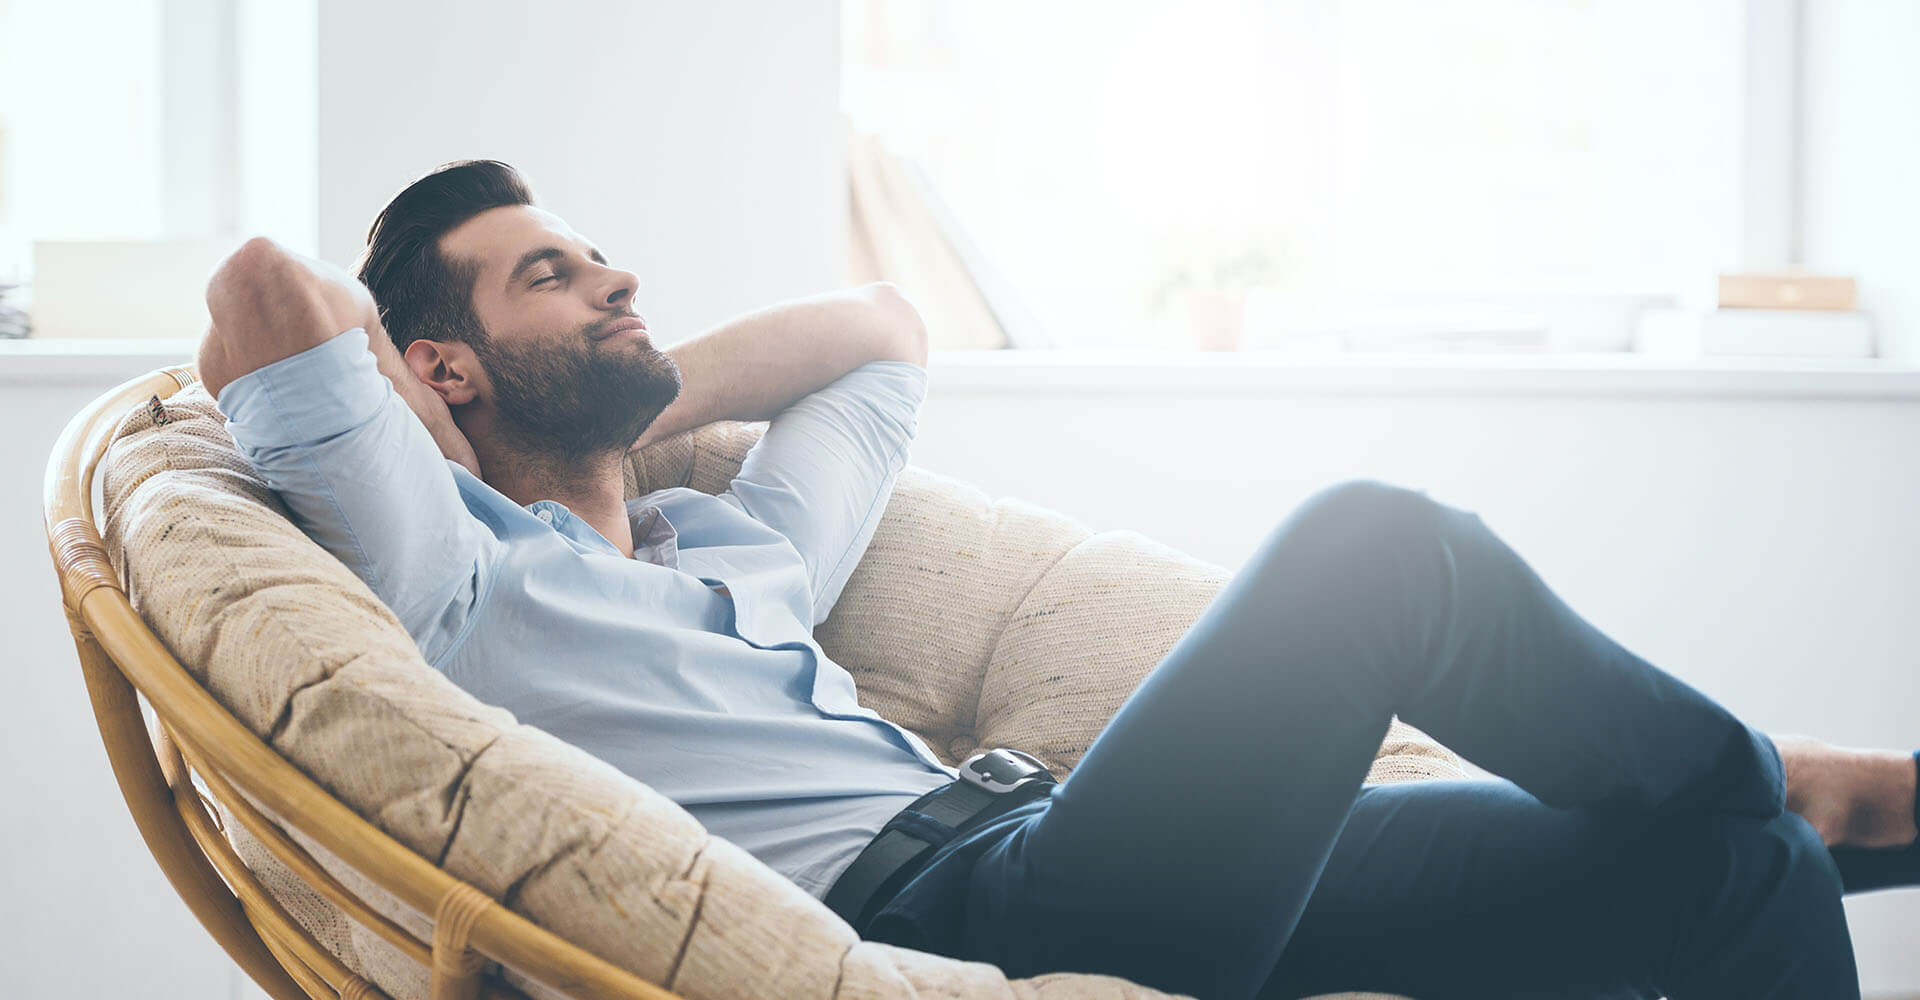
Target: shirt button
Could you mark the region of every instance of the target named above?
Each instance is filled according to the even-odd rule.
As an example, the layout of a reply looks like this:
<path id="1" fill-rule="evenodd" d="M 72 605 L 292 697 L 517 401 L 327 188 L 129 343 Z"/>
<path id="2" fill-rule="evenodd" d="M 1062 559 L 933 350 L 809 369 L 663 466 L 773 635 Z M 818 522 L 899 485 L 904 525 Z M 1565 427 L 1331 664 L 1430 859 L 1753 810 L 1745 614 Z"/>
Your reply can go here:
<path id="1" fill-rule="evenodd" d="M 554 519 L 554 515 L 552 511 L 548 509 L 542 509 L 537 512 L 537 516 L 544 522 L 551 525 Z"/>

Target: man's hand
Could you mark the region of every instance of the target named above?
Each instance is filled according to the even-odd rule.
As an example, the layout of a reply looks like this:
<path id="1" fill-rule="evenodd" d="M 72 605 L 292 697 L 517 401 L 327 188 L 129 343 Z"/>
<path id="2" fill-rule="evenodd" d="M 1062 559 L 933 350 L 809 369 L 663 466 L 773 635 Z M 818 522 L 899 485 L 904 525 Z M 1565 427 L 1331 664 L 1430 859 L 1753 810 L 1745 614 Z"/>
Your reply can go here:
<path id="1" fill-rule="evenodd" d="M 635 448 L 717 420 L 768 420 L 795 402 L 866 363 L 879 360 L 902 360 L 924 367 L 928 361 L 927 330 L 917 311 L 892 283 L 876 282 L 862 287 L 786 301 L 741 316 L 666 351 L 683 373 L 681 394 L 640 437 Z"/>
<path id="2" fill-rule="evenodd" d="M 429 431 L 442 453 L 479 476 L 478 462 L 470 445 L 455 425 L 444 400 L 414 377 L 383 329 L 373 297 L 361 283 L 333 265 L 292 253 L 268 238 L 250 239 L 221 263 L 209 283 L 206 296 L 212 323 L 200 347 L 197 363 L 198 376 L 215 398 L 232 381 L 261 367 L 305 351 L 357 326 L 365 330 L 378 367 Z"/>

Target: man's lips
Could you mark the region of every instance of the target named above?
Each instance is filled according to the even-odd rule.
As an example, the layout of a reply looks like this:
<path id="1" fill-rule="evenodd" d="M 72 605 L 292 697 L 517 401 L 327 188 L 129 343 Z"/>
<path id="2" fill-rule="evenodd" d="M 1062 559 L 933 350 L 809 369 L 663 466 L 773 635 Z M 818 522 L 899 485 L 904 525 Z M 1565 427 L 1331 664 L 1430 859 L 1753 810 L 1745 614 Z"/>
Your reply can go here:
<path id="1" fill-rule="evenodd" d="M 631 330 L 637 330 L 644 333 L 648 330 L 644 321 L 636 317 L 628 317 L 617 320 L 605 327 L 591 339 L 598 341 L 609 338 L 617 334 Z"/>

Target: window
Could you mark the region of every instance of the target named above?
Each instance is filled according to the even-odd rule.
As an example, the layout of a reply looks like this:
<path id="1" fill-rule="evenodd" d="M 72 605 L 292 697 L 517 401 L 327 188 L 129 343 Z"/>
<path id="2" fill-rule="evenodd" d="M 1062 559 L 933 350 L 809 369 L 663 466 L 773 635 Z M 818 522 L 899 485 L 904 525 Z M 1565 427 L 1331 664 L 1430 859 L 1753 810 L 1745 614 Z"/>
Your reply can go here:
<path id="1" fill-rule="evenodd" d="M 0 4 L 0 281 L 24 278 L 33 239 L 143 239 L 157 237 L 164 227 L 162 205 L 160 67 L 160 5 L 158 0 L 116 0 L 105 4 L 13 3 Z M 49 87 L 63 91 L 59 101 L 44 99 Z"/>
<path id="2" fill-rule="evenodd" d="M 99 0 L 86 4 L 0 0 L 0 284 L 33 283 L 36 257 L 61 261 L 61 302 L 41 301 L 36 320 L 54 307 L 76 321 L 101 309 L 74 297 L 88 271 L 100 281 L 139 280 L 149 268 L 175 278 L 175 268 L 203 276 L 204 257 L 230 249 L 242 233 L 264 233 L 309 254 L 317 245 L 317 90 L 314 0 Z M 195 281 L 173 281 L 193 303 Z M 68 333 L 36 323 L 39 336 Z M 42 283 L 51 300 L 54 275 Z"/>
<path id="3" fill-rule="evenodd" d="M 1747 264 L 1748 7 L 1770 0 L 1455 0 L 1165 0 L 1117 5 L 1078 0 L 845 0 L 843 105 L 854 128 L 879 135 L 896 155 L 918 166 L 949 212 L 1056 346 L 1173 349 L 1473 345 L 1513 349 L 1626 347 L 1640 306 L 1709 303 L 1714 275 Z"/>

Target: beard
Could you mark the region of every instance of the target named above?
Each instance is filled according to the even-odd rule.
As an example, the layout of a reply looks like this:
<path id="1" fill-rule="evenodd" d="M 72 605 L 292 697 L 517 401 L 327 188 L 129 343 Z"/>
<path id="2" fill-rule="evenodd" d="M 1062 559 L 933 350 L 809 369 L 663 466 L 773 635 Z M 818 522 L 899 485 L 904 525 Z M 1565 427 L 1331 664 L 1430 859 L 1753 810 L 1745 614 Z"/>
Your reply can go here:
<path id="1" fill-rule="evenodd" d="M 679 396 L 682 375 L 672 359 L 649 343 L 633 346 L 618 336 L 602 343 L 589 340 L 589 334 L 605 323 L 590 324 L 555 343 L 508 344 L 485 334 L 470 344 L 492 383 L 501 430 L 531 455 L 546 455 L 570 465 L 631 448 L 642 432 Z"/>

